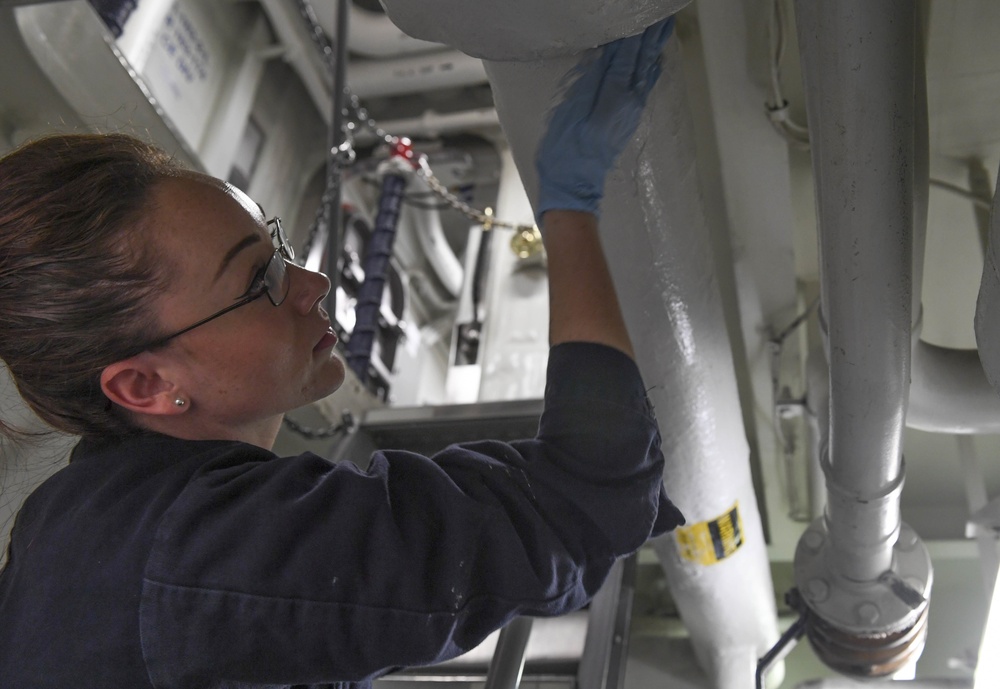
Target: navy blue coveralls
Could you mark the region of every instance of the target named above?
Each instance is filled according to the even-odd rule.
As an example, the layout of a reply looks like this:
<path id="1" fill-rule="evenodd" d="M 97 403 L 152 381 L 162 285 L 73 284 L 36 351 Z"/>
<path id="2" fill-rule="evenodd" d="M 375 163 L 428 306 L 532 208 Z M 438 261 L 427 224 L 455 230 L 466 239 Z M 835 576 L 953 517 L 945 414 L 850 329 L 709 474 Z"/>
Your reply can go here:
<path id="1" fill-rule="evenodd" d="M 149 432 L 108 443 L 81 440 L 69 464 L 29 496 L 14 526 L 9 562 L 0 579 L 0 686 L 4 689 L 187 689 L 361 685 L 395 668 L 433 663 L 462 654 L 516 615 L 559 615 L 583 606 L 599 588 L 614 561 L 684 521 L 663 490 L 659 434 L 636 365 L 619 351 L 596 344 L 572 343 L 556 346 L 550 354 L 544 410 L 537 438 L 509 443 L 486 441 L 449 447 L 430 459 L 403 451 L 378 451 L 365 473 L 349 462 L 336 465 L 312 454 L 281 458 L 258 447 L 231 441 L 185 441 Z"/>

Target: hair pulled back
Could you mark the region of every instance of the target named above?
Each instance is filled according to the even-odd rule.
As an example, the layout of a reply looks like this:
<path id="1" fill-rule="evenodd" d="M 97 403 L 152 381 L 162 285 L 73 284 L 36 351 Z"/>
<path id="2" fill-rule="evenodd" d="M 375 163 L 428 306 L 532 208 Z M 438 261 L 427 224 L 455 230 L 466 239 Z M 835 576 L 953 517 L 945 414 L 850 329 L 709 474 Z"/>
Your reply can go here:
<path id="1" fill-rule="evenodd" d="M 159 179 L 176 175 L 181 169 L 160 150 L 126 135 L 54 135 L 28 144 L 0 159 L 0 357 L 7 365 L 23 399 L 39 417 L 59 431 L 86 436 L 129 435 L 136 430 L 126 413 L 104 397 L 99 380 L 104 366 L 135 354 L 137 343 L 155 339 L 157 325 L 150 298 L 164 285 L 166 272 L 157 262 L 144 211 L 148 208 L 151 189 Z M 16 432 L 0 420 L 0 432 L 10 435 Z"/>

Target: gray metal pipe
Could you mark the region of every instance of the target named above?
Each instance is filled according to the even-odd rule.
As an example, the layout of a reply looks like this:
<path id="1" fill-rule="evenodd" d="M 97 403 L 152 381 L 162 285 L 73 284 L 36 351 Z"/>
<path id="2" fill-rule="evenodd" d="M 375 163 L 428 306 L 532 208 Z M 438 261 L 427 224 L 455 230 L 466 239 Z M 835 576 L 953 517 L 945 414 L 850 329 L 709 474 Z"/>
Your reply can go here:
<path id="1" fill-rule="evenodd" d="M 825 320 L 830 368 L 830 424 L 827 453 L 823 458 L 828 500 L 824 518 L 814 521 L 801 538 L 795 554 L 795 581 L 807 606 L 810 643 L 822 661 L 844 674 L 866 677 L 888 677 L 915 663 L 925 644 L 928 604 L 933 575 L 929 554 L 917 535 L 900 520 L 900 498 L 904 475 L 901 448 L 909 389 L 912 326 L 919 307 L 912 290 L 914 217 L 923 223 L 923 194 L 915 194 L 914 181 L 927 173 L 922 122 L 915 113 L 923 101 L 916 87 L 916 8 L 910 0 L 816 2 L 796 0 L 798 31 L 805 84 L 819 223 L 822 313 Z"/>
<path id="2" fill-rule="evenodd" d="M 490 663 L 484 689 L 518 689 L 521 679 L 525 662 L 525 654 L 533 624 L 532 617 L 517 617 L 509 622 L 500 632 L 495 652 Z"/>
<path id="3" fill-rule="evenodd" d="M 829 453 L 826 468 L 829 495 L 827 519 L 835 565 L 846 578 L 862 582 L 874 579 L 891 566 L 893 544 L 899 529 L 899 492 L 903 477 L 901 443 L 909 381 L 910 352 L 914 150 L 914 5 L 910 0 L 817 2 L 800 0 L 796 4 L 817 190 L 823 311 L 829 328 L 831 385 Z"/>

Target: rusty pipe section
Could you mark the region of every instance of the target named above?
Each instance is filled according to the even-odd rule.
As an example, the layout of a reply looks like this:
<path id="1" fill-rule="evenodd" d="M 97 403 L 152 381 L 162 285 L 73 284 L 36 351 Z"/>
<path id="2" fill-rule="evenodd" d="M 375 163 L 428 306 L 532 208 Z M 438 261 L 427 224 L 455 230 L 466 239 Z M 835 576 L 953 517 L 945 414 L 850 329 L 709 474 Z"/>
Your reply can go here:
<path id="1" fill-rule="evenodd" d="M 931 579 L 930 559 L 920 539 L 900 521 L 900 496 L 905 475 L 901 448 L 909 386 L 911 341 L 915 159 L 915 93 L 916 9 L 911 0 L 838 0 L 834 1 L 796 0 L 797 24 L 806 93 L 818 211 L 822 309 L 828 328 L 830 391 L 828 453 L 822 458 L 828 496 L 825 516 L 811 525 L 796 548 L 795 579 L 809 610 L 809 640 L 822 660 L 839 671 L 858 676 L 890 676 L 917 659 L 926 637 L 926 612 Z"/>

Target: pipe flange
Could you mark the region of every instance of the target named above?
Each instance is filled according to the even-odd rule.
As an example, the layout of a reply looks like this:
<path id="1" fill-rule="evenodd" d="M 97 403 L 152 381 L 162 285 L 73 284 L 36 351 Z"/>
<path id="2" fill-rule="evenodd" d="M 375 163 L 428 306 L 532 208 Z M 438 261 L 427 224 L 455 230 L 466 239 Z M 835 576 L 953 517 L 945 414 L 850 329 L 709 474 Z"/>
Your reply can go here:
<path id="1" fill-rule="evenodd" d="M 913 625 L 892 633 L 870 635 L 846 632 L 827 623 L 810 611 L 806 619 L 806 634 L 816 655 L 825 665 L 842 674 L 862 678 L 877 678 L 891 676 L 919 659 L 925 645 L 927 633 L 928 606 L 924 606 Z"/>
<path id="2" fill-rule="evenodd" d="M 796 584 L 810 612 L 827 625 L 848 634 L 867 636 L 890 635 L 914 628 L 926 609 L 933 577 L 930 556 L 925 546 L 913 529 L 902 522 L 893 549 L 891 568 L 872 581 L 852 581 L 839 574 L 825 521 L 821 518 L 814 521 L 802 536 L 796 550 L 794 566 Z"/>

